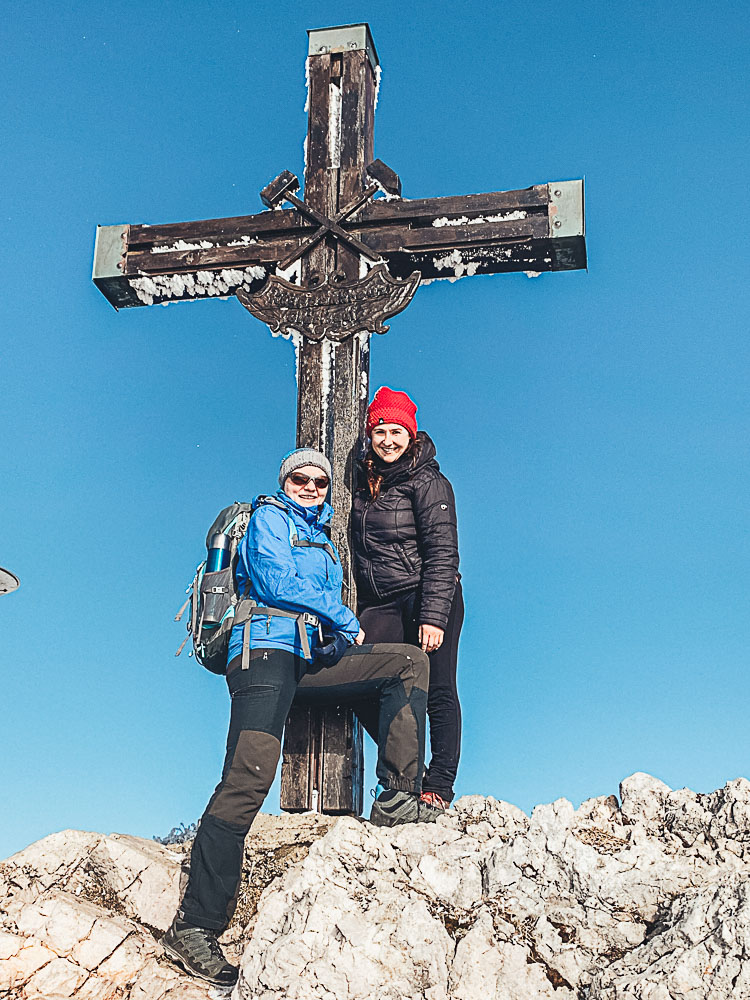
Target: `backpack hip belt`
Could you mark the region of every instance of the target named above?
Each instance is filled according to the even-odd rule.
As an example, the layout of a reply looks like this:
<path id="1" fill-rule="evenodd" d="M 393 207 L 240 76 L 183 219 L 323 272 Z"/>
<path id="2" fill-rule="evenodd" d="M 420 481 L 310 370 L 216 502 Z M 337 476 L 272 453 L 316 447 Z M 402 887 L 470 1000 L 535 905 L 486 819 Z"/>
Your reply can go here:
<path id="1" fill-rule="evenodd" d="M 234 619 L 234 626 L 247 624 L 252 617 L 282 617 L 296 620 L 302 652 L 306 659 L 311 659 L 311 653 L 306 628 L 307 624 L 320 629 L 320 619 L 316 615 L 306 612 L 294 612 L 276 608 L 260 606 L 250 599 L 243 599 L 238 603 Z M 243 636 L 241 669 L 248 669 L 250 662 L 249 652 L 250 628 L 245 628 Z"/>

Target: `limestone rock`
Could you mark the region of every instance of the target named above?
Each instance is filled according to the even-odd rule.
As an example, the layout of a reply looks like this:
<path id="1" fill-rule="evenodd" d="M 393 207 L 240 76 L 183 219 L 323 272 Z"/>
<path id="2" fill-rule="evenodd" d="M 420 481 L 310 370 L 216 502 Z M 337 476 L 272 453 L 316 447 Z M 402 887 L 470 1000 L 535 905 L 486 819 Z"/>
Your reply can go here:
<path id="1" fill-rule="evenodd" d="M 465 796 L 435 824 L 378 829 L 358 819 L 311 816 L 259 817 L 248 840 L 238 909 L 222 944 L 242 969 L 234 1000 L 495 1000 L 750 1000 L 750 782 L 741 778 L 708 795 L 673 789 L 646 774 L 635 774 L 621 784 L 622 807 L 613 795 L 589 799 L 577 809 L 564 799 L 535 808 L 530 818 L 511 805 L 479 796 Z M 157 939 L 172 918 L 186 874 L 190 846 L 169 848 L 133 837 L 69 831 L 46 838 L 0 864 L 0 998 L 19 1000 L 126 1000 L 195 1000 L 219 994 L 181 973 L 163 955 Z"/>
<path id="2" fill-rule="evenodd" d="M 163 974 L 154 975 L 162 952 L 154 936 L 168 926 L 178 900 L 180 856 L 153 842 L 120 835 L 105 836 L 66 830 L 43 839 L 0 865 L 0 995 L 27 1000 L 56 1000 L 67 996 L 83 1000 L 116 1000 L 131 996 L 154 1000 L 168 997 L 171 988 L 183 980 L 186 990 L 179 993 L 188 1000 L 208 997 L 209 993 L 164 964 Z"/>
<path id="3" fill-rule="evenodd" d="M 678 896 L 669 903 L 645 943 L 595 976 L 590 995 L 591 1000 L 643 1000 L 662 997 L 746 998 L 750 995 L 750 883 L 746 874 L 727 876 L 694 892 Z"/>
<path id="4" fill-rule="evenodd" d="M 633 824 L 640 823 L 651 832 L 658 833 L 664 827 L 665 801 L 671 790 L 665 783 L 645 773 L 637 772 L 620 783 L 621 812 L 626 821 Z"/>
<path id="5" fill-rule="evenodd" d="M 71 830 L 46 837 L 0 864 L 0 997 L 16 1000 L 55 1000 L 65 997 L 87 1000 L 204 1000 L 217 992 L 209 986 L 186 976 L 166 959 L 157 940 L 173 918 L 184 884 L 190 845 L 168 848 L 149 840 L 118 834 L 108 836 Z M 238 916 L 223 939 L 228 953 L 236 958 L 242 947 L 242 936 L 251 927 L 261 890 L 306 853 L 310 844 L 328 830 L 335 820 L 327 817 L 260 817 L 254 838 L 249 838 Z"/>

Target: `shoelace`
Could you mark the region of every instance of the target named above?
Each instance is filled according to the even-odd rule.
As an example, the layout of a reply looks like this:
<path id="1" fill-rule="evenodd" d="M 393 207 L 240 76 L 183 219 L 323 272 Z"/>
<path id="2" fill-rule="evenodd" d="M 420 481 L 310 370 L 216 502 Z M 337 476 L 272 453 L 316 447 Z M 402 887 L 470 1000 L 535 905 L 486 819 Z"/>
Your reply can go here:
<path id="1" fill-rule="evenodd" d="M 189 937 L 190 945 L 195 949 L 195 958 L 205 966 L 205 959 L 216 959 L 226 966 L 227 962 L 216 939 L 211 933 L 206 933 L 203 928 L 195 928 L 185 937 Z"/>
<path id="2" fill-rule="evenodd" d="M 429 791 L 421 792 L 420 801 L 425 804 L 439 809 L 446 810 L 449 808 L 449 803 L 447 802 L 437 793 Z"/>

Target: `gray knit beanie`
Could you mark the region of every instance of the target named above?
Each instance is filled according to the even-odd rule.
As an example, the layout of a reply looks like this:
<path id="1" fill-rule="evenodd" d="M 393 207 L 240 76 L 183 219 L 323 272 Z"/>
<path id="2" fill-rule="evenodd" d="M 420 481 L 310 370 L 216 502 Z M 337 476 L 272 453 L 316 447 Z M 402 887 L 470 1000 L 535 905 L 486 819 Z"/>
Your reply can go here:
<path id="1" fill-rule="evenodd" d="M 314 466 L 320 469 L 331 479 L 331 465 L 326 456 L 317 450 L 310 448 L 298 448 L 288 453 L 282 460 L 279 473 L 279 483 L 282 488 L 287 477 L 297 469 L 307 465 Z"/>

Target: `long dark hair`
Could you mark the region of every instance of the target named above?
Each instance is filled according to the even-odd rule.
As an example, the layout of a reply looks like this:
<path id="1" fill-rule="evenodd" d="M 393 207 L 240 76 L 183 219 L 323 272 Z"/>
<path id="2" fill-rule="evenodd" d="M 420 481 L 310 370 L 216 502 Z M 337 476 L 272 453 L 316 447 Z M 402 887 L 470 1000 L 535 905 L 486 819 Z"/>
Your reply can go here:
<path id="1" fill-rule="evenodd" d="M 366 473 L 370 497 L 373 502 L 377 500 L 379 496 L 384 477 L 383 471 L 379 471 L 377 465 L 377 457 L 370 444 L 367 450 L 363 462 Z M 409 460 L 408 465 L 410 470 L 415 467 L 421 450 L 421 441 L 415 436 L 410 442 L 404 453 L 397 461 L 402 462 Z"/>

